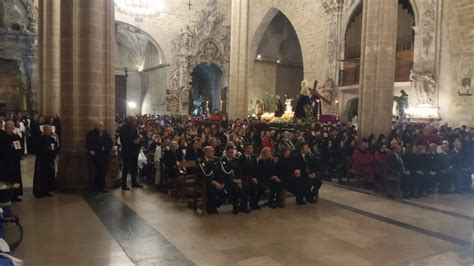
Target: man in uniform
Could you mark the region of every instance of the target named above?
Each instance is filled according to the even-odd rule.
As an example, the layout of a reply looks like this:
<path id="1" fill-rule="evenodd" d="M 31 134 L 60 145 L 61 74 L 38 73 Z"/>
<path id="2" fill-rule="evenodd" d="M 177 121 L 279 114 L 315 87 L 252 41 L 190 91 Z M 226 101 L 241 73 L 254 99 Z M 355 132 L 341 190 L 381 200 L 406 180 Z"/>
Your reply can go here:
<path id="1" fill-rule="evenodd" d="M 294 167 L 295 182 L 302 184 L 303 185 L 295 185 L 298 187 L 302 187 L 304 196 L 307 202 L 312 203 L 316 203 L 319 197 L 319 190 L 322 184 L 316 173 L 316 164 L 310 153 L 310 149 L 307 143 L 305 143 L 300 146 L 298 154 L 294 156 Z M 298 205 L 303 205 L 305 204 L 304 200 L 301 198 L 296 200 Z"/>
<path id="2" fill-rule="evenodd" d="M 426 185 L 428 194 L 432 194 L 436 185 L 436 184 L 439 180 L 440 176 L 440 169 L 439 156 L 437 152 L 437 147 L 439 146 L 435 143 L 430 143 L 429 146 L 429 151 L 427 154 L 427 183 Z"/>
<path id="3" fill-rule="evenodd" d="M 130 171 L 132 182 L 132 187 L 136 187 L 140 188 L 143 186 L 138 183 L 137 177 L 138 173 L 138 157 L 140 150 L 140 144 L 141 140 L 139 136 L 137 125 L 137 118 L 134 116 L 128 116 L 125 124 L 120 128 L 119 132 L 120 140 L 122 147 L 122 158 L 123 162 L 122 177 L 122 190 L 130 190 L 127 184 L 127 176 Z"/>
<path id="4" fill-rule="evenodd" d="M 214 158 L 215 151 L 214 148 L 210 146 L 206 146 L 204 149 L 204 156 L 198 160 L 197 175 L 200 180 L 206 182 L 207 196 L 207 214 L 218 214 L 217 208 L 226 200 L 228 192 L 226 191 L 225 186 L 223 179 L 219 177 L 219 161 Z"/>
<path id="5" fill-rule="evenodd" d="M 110 135 L 105 131 L 105 127 L 103 121 L 97 121 L 95 124 L 95 128 L 88 132 L 86 139 L 86 147 L 88 151 L 89 155 L 90 162 L 93 167 L 95 171 L 94 184 L 95 189 L 99 192 L 105 193 L 109 192 L 105 188 L 105 179 L 108 171 L 108 167 L 110 152 L 113 146 L 113 141 Z"/>
<path id="6" fill-rule="evenodd" d="M 21 165 L 20 163 L 23 158 L 24 154 L 24 150 L 22 138 L 15 134 L 14 135 L 15 126 L 12 121 L 6 121 L 4 132 L 0 132 L 0 162 L 3 173 L 0 173 L 1 181 L 7 182 L 11 184 L 13 188 L 12 193 L 12 201 L 22 201 L 19 196 L 23 195 L 22 179 L 21 174 Z"/>
<path id="7" fill-rule="evenodd" d="M 240 177 L 242 181 L 243 185 L 243 189 L 241 205 L 241 211 L 248 210 L 249 206 L 248 204 L 250 199 L 250 207 L 253 211 L 261 208 L 258 205 L 258 198 L 262 195 L 265 189 L 260 187 L 264 184 L 259 184 L 257 178 L 258 168 L 257 158 L 253 154 L 254 149 L 252 143 L 246 143 L 244 146 L 244 152 L 239 159 Z"/>
<path id="8" fill-rule="evenodd" d="M 225 151 L 225 155 L 220 161 L 220 166 L 221 174 L 223 178 L 226 190 L 229 194 L 228 195 L 233 205 L 233 214 L 236 215 L 239 213 L 239 202 L 241 199 L 243 185 L 238 173 L 239 169 L 239 164 L 238 160 L 234 157 L 235 153 L 235 147 L 232 145 L 228 145 Z M 240 210 L 246 213 L 251 213 L 248 209 L 241 209 Z"/>

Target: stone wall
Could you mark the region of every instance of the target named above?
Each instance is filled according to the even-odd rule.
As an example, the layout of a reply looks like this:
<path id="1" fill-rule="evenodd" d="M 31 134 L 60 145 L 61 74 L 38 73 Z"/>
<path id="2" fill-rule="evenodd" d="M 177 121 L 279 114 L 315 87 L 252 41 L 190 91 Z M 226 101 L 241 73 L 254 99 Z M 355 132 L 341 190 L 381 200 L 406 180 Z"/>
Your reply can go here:
<path id="1" fill-rule="evenodd" d="M 465 124 L 469 126 L 474 126 L 474 96 L 458 96 L 458 90 L 462 84 L 462 79 L 467 78 L 474 79 L 474 1 L 468 0 L 443 0 L 443 27 L 441 45 L 440 84 L 440 107 L 443 120 L 455 127 Z M 471 89 L 471 94 L 474 90 L 474 82 L 472 82 Z"/>
<path id="2" fill-rule="evenodd" d="M 269 95 L 275 95 L 276 83 L 276 75 L 277 67 L 275 63 L 269 62 L 254 62 L 249 79 L 250 84 L 249 85 L 249 104 L 248 106 L 249 112 L 254 112 L 256 104 L 257 99 L 265 100 Z M 274 106 L 267 106 L 267 108 L 272 107 Z"/>
<path id="3" fill-rule="evenodd" d="M 184 110 L 187 112 L 188 108 L 181 106 L 184 103 L 169 104 L 174 98 L 169 96 L 172 91 L 179 89 L 171 86 L 170 83 L 174 84 L 171 79 L 176 78 L 172 71 L 177 72 L 172 66 L 179 64 L 179 66 L 185 68 L 186 62 L 176 62 L 177 52 L 173 45 L 173 41 L 184 34 L 188 33 L 190 28 L 197 23 L 202 17 L 202 10 L 209 10 L 209 5 L 217 5 L 217 11 L 223 15 L 223 26 L 230 26 L 231 0 L 219 0 L 191 1 L 192 5 L 190 9 L 185 1 L 164 0 L 164 9 L 158 15 L 151 17 L 145 17 L 142 22 L 137 22 L 134 17 L 116 11 L 116 20 L 130 24 L 139 28 L 148 34 L 159 48 L 161 60 L 160 59 L 161 66 L 158 72 L 156 73 L 158 77 L 166 78 L 167 80 L 158 80 L 157 77 L 151 77 L 150 73 L 143 75 L 149 83 L 145 86 L 154 91 L 146 91 L 142 92 L 144 102 L 141 111 L 148 111 L 155 110 L 162 113 L 163 98 L 154 98 L 155 96 L 162 95 L 168 96 L 167 102 L 167 113 L 179 113 Z M 190 74 L 184 72 L 179 78 L 179 88 L 186 85 L 191 78 Z M 178 93 L 180 98 L 188 100 L 184 93 Z M 196 66 L 188 66 L 192 69 Z M 227 72 L 223 68 L 222 72 Z M 183 99 L 175 99 L 179 101 Z"/>

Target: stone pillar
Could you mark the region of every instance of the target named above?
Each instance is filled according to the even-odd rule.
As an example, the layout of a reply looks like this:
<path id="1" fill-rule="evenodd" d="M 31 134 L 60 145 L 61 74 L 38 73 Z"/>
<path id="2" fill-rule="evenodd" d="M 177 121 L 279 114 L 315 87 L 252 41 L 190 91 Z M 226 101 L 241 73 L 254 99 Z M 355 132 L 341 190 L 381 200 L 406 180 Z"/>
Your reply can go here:
<path id="1" fill-rule="evenodd" d="M 38 100 L 40 113 L 46 115 L 54 115 L 60 113 L 60 1 L 54 0 L 39 0 L 38 7 L 39 11 L 39 22 L 38 43 L 39 61 L 38 65 L 39 71 L 38 75 L 39 81 L 39 95 Z"/>
<path id="2" fill-rule="evenodd" d="M 398 0 L 363 0 L 363 15 L 362 26 L 360 88 L 359 91 L 359 133 L 362 136 L 367 136 L 372 133 L 377 134 L 383 133 L 387 134 L 391 128 L 395 71 L 395 59 L 397 28 Z"/>
<path id="3" fill-rule="evenodd" d="M 104 121 L 108 132 L 113 135 L 115 130 L 114 125 L 115 96 L 113 62 L 114 40 L 114 5 L 113 0 L 61 0 L 61 35 L 60 42 L 61 58 L 60 62 L 61 76 L 60 86 L 61 90 L 62 146 L 59 158 L 58 185 L 61 190 L 80 190 L 88 187 L 89 179 L 87 160 L 88 156 L 85 147 L 85 138 L 87 133 L 93 126 L 95 121 L 99 119 Z M 112 175 L 111 179 L 117 177 Z"/>
<path id="4" fill-rule="evenodd" d="M 231 36 L 230 72 L 229 95 L 229 114 L 231 118 L 243 118 L 247 117 L 249 100 L 248 94 L 248 73 L 249 47 L 248 24 L 249 4 L 249 0 L 232 0 Z"/>

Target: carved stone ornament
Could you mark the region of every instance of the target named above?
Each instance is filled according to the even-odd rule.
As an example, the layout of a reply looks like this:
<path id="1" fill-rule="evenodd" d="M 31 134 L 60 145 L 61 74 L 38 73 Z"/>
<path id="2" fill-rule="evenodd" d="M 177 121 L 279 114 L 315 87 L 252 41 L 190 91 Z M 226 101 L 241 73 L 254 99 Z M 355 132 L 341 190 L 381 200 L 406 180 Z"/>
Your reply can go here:
<path id="1" fill-rule="evenodd" d="M 36 42 L 37 42 L 36 27 L 38 12 L 33 0 L 0 0 L 0 59 L 16 61 L 17 70 L 20 75 L 20 84 L 17 85 L 22 91 L 17 93 L 24 93 L 27 104 L 27 109 L 32 110 L 36 110 L 37 106 L 36 98 L 37 76 L 37 58 L 38 52 Z"/>
<path id="2" fill-rule="evenodd" d="M 172 114 L 186 114 L 189 108 L 189 96 L 192 78 L 191 73 L 196 66 L 203 63 L 208 64 L 213 64 L 219 67 L 223 74 L 224 79 L 228 80 L 229 76 L 230 54 L 230 26 L 223 25 L 224 19 L 224 15 L 217 10 L 217 0 L 208 0 L 206 9 L 200 11 L 199 20 L 188 26 L 172 41 L 172 51 L 174 55 L 171 64 L 171 72 L 169 76 L 169 88 L 167 91 L 166 104 L 166 112 Z"/>
<path id="3" fill-rule="evenodd" d="M 418 101 L 418 105 L 428 105 L 432 106 L 434 102 L 434 98 L 436 86 L 435 87 L 436 83 L 433 75 L 430 71 L 420 72 L 414 71 L 412 70 L 410 74 L 411 85 L 413 90 L 416 94 Z"/>
<path id="4" fill-rule="evenodd" d="M 339 0 L 323 0 L 322 5 L 325 11 L 328 16 L 329 21 L 328 26 L 328 38 L 327 47 L 326 52 L 327 50 L 327 60 L 326 71 L 328 76 L 332 77 L 336 76 L 336 62 L 338 42 L 338 17 L 342 12 L 343 5 L 343 1 Z"/>

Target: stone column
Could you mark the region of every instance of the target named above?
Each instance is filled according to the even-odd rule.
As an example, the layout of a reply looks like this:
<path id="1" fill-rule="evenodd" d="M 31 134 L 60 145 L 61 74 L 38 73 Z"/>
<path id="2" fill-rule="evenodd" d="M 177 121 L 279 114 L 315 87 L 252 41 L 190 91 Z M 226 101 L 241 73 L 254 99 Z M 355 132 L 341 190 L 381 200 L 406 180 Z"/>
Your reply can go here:
<path id="1" fill-rule="evenodd" d="M 114 5 L 113 0 L 61 0 L 61 35 L 60 42 L 61 58 L 60 62 L 61 76 L 61 92 L 62 144 L 61 154 L 59 158 L 58 185 L 62 190 L 79 190 L 87 188 L 89 183 L 88 175 L 87 152 L 85 148 L 85 138 L 87 133 L 93 126 L 95 121 L 99 119 L 104 121 L 108 132 L 113 135 L 114 131 L 115 90 L 114 85 L 113 59 L 114 41 Z"/>
<path id="2" fill-rule="evenodd" d="M 363 0 L 363 10 L 361 52 L 361 65 L 359 99 L 359 135 L 366 136 L 372 133 L 377 134 L 383 133 L 387 134 L 391 128 L 393 101 L 395 70 L 395 58 L 396 46 L 397 26 L 398 0 Z"/>
<path id="3" fill-rule="evenodd" d="M 46 115 L 54 115 L 60 113 L 60 1 L 54 0 L 39 0 L 38 4 L 39 20 L 38 45 L 39 59 L 38 65 L 39 71 L 38 75 L 39 81 L 39 95 L 38 100 L 40 113 Z"/>
<path id="4" fill-rule="evenodd" d="M 231 36 L 230 72 L 229 95 L 229 114 L 231 118 L 245 118 L 247 115 L 249 99 L 248 98 L 248 65 L 249 49 L 248 24 L 249 4 L 249 0 L 232 0 Z"/>

